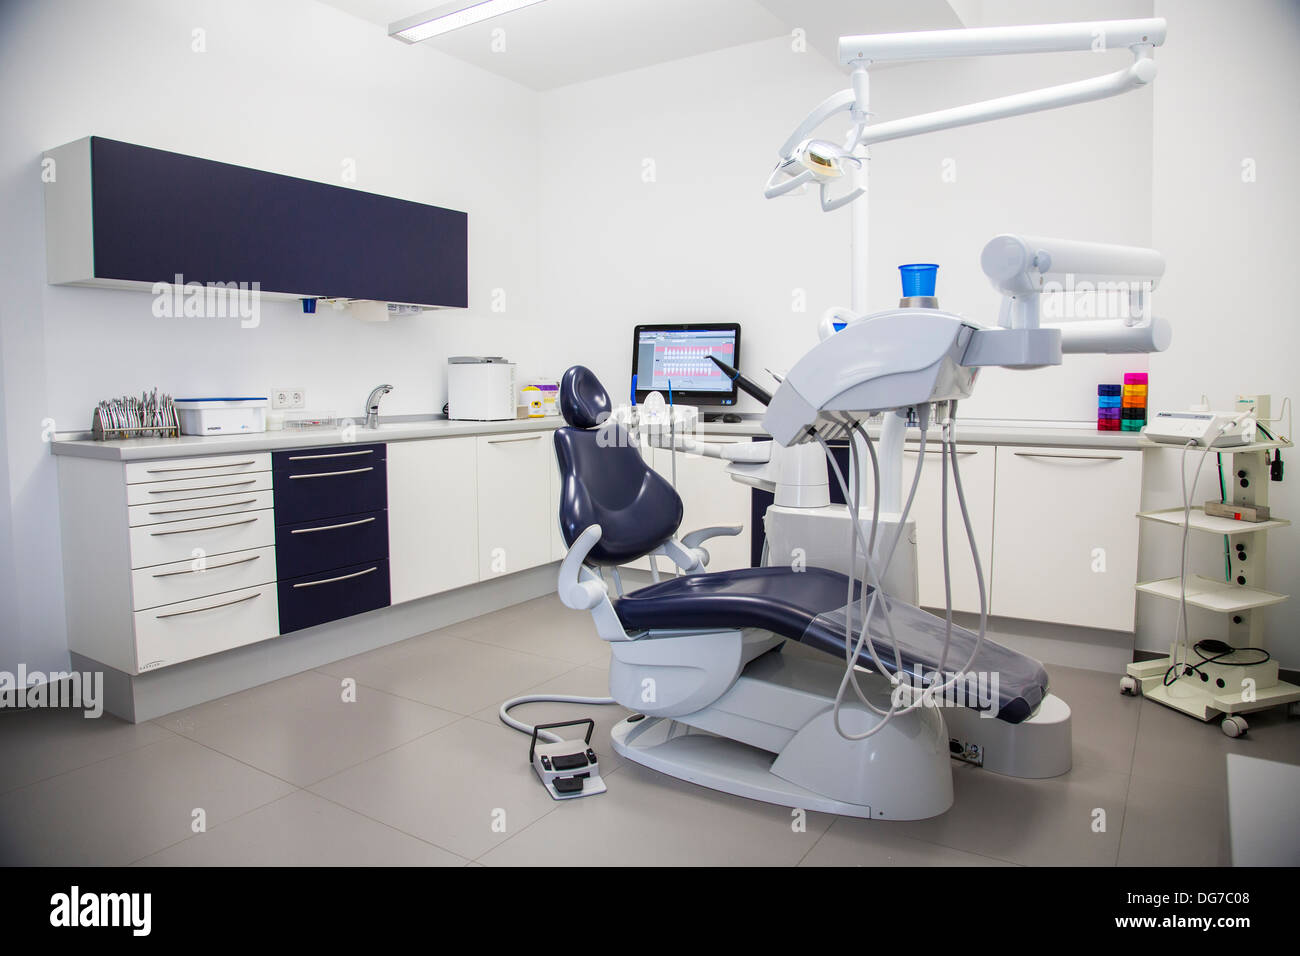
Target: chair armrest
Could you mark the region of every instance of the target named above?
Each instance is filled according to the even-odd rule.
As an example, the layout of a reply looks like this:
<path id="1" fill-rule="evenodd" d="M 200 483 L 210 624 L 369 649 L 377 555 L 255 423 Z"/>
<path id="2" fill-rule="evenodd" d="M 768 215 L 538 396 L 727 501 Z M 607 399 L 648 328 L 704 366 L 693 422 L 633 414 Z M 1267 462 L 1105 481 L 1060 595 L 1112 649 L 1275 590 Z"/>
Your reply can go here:
<path id="1" fill-rule="evenodd" d="M 599 525 L 591 525 L 583 531 L 568 550 L 559 570 L 557 590 L 562 603 L 567 607 L 577 610 L 590 610 L 608 596 L 603 582 L 596 579 L 584 565 L 586 558 L 601 536 L 602 530 Z"/>
<path id="2" fill-rule="evenodd" d="M 584 530 L 569 549 L 561 564 L 558 576 L 557 591 L 562 603 L 571 609 L 591 611 L 599 637 L 607 641 L 625 641 L 630 639 L 610 601 L 605 583 L 583 563 L 603 532 L 599 525 L 592 525 Z"/>
<path id="3" fill-rule="evenodd" d="M 733 526 L 711 526 L 688 533 L 681 540 L 683 546 L 689 549 L 697 548 L 704 541 L 714 537 L 739 535 L 743 530 L 743 524 Z"/>

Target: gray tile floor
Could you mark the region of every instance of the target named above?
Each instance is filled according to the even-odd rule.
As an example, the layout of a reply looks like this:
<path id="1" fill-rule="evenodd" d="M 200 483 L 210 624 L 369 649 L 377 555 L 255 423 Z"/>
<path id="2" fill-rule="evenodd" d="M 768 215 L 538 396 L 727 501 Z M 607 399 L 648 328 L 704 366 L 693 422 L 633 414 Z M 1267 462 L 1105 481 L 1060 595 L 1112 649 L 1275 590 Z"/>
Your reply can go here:
<path id="1" fill-rule="evenodd" d="M 610 790 L 605 796 L 563 803 L 551 802 L 526 764 L 527 739 L 497 722 L 498 702 L 526 691 L 605 695 L 608 648 L 594 633 L 589 617 L 545 597 L 140 725 L 60 711 L 7 711 L 0 720 L 0 863 L 190 865 L 281 864 L 518 865 L 522 864 L 1005 865 L 1226 864 L 1227 860 L 1225 754 L 1233 751 L 1300 764 L 1300 723 L 1279 710 L 1253 715 L 1248 737 L 1230 741 L 1217 728 L 1140 699 L 1121 697 L 1114 674 L 1050 666 L 1054 689 L 1074 710 L 1074 769 L 1059 779 L 1027 782 L 957 765 L 954 808 L 939 818 L 914 823 L 875 822 L 810 813 L 803 828 L 792 827 L 790 811 L 693 786 L 619 759 L 609 746 L 608 727 L 626 713 L 619 708 L 533 705 L 518 712 L 536 722 L 590 712 L 598 718 L 597 744 Z M 356 681 L 356 702 L 344 702 L 344 682 Z M 1105 810 L 1105 832 L 1093 830 L 1096 809 Z"/>

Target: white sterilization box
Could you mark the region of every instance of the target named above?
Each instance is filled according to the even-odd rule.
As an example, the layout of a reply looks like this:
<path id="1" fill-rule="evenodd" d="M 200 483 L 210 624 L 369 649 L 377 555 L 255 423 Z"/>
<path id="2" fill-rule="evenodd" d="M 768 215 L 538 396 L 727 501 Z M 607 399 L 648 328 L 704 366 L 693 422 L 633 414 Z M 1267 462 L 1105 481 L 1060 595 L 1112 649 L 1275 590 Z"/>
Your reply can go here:
<path id="1" fill-rule="evenodd" d="M 266 410 L 269 403 L 266 397 L 225 397 L 219 398 L 174 399 L 182 433 L 188 435 L 209 435 L 265 432 Z"/>

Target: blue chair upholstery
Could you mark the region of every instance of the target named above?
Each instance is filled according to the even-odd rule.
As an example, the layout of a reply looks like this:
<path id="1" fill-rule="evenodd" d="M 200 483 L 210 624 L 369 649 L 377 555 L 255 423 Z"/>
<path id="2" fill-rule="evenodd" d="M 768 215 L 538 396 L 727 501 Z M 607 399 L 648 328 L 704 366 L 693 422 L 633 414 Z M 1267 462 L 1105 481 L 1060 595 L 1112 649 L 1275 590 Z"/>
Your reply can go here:
<path id="1" fill-rule="evenodd" d="M 616 423 L 606 422 L 611 408 L 610 397 L 593 373 L 584 367 L 576 365 L 565 372 L 559 391 L 559 406 L 568 426 L 555 431 L 554 443 L 561 480 L 559 522 L 566 545 L 571 545 L 586 528 L 597 523 L 602 529 L 601 538 L 588 556 L 588 562 L 601 566 L 619 566 L 655 551 L 675 534 L 683 517 L 682 501 L 670 483 L 646 464 L 639 450 L 630 444 L 626 430 Z"/>

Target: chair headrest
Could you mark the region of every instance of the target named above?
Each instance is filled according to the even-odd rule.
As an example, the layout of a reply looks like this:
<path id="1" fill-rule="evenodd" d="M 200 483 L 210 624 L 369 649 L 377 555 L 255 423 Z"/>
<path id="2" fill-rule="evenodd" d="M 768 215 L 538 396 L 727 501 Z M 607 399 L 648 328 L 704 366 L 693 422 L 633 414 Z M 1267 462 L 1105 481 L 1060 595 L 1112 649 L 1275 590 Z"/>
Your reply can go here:
<path id="1" fill-rule="evenodd" d="M 565 371 L 559 390 L 559 403 L 561 412 L 567 424 L 573 427 L 583 429 L 595 428 L 605 420 L 613 410 L 609 395 L 595 374 L 585 366 L 575 365 Z"/>

